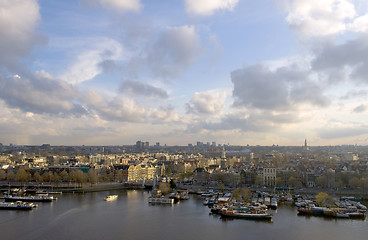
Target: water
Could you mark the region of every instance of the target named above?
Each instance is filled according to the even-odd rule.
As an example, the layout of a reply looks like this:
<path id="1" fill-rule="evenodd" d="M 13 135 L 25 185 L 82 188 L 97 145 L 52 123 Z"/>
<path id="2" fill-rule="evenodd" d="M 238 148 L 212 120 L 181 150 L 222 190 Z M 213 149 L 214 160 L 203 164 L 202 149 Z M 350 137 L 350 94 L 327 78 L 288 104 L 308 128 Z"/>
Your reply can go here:
<path id="1" fill-rule="evenodd" d="M 191 195 L 191 199 L 172 206 L 166 205 L 149 205 L 147 201 L 148 192 L 131 190 L 101 192 L 82 194 L 65 194 L 59 197 L 57 201 L 50 203 L 40 203 L 38 208 L 29 212 L 0 210 L 0 233 L 1 239 L 90 239 L 199 239 L 203 240 L 226 239 L 337 239 L 365 239 L 368 234 L 368 225 L 366 221 L 345 219 L 328 219 L 317 217 L 298 216 L 295 208 L 288 206 L 280 206 L 274 213 L 273 222 L 266 222 L 240 219 L 228 220 L 223 220 L 218 216 L 209 214 L 209 208 L 202 205 L 201 199 Z M 108 203 L 102 199 L 109 194 L 119 194 L 119 199 Z"/>

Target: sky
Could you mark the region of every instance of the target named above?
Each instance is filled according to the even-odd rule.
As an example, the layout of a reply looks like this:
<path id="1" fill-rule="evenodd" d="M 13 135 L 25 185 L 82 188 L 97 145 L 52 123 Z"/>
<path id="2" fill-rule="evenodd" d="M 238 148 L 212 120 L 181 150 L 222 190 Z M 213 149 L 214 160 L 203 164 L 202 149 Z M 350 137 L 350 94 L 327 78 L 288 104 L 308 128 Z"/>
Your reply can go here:
<path id="1" fill-rule="evenodd" d="M 351 144 L 368 145 L 368 1 L 362 0 L 129 0 L 0 0 L 0 143 L 23 145 L 132 145 L 139 140 L 170 145 L 185 145 L 199 141 L 236 145 L 263 145 L 302 146 L 305 138 L 310 146 Z"/>

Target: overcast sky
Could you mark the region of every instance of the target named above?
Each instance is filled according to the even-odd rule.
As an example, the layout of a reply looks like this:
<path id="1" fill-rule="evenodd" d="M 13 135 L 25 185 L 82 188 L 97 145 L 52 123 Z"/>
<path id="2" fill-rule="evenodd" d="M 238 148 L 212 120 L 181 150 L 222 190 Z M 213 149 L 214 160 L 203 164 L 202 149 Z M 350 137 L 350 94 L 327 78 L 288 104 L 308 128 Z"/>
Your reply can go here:
<path id="1" fill-rule="evenodd" d="M 96 0 L 0 0 L 0 143 L 7 144 L 98 145 L 114 145 L 133 144 L 138 140 L 171 145 L 185 145 L 199 141 L 247 145 L 303 145 L 305 137 L 310 145 L 368 144 L 368 1 L 362 0 Z"/>

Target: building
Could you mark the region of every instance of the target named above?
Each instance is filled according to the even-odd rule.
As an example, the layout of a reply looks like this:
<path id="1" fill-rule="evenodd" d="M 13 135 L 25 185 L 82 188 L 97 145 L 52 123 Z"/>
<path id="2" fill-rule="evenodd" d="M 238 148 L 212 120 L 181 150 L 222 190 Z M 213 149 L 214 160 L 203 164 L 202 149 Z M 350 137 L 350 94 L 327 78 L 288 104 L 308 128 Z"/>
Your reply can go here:
<path id="1" fill-rule="evenodd" d="M 226 164 L 227 162 L 225 148 L 223 147 L 221 158 L 221 164 L 220 166 L 223 171 L 225 171 L 227 168 Z"/>
<path id="2" fill-rule="evenodd" d="M 259 173 L 257 174 L 261 177 L 262 181 L 262 184 L 266 186 L 275 186 L 276 184 L 276 168 L 274 167 L 262 167 L 264 168 L 259 168 L 257 172 Z"/>
<path id="3" fill-rule="evenodd" d="M 130 167 L 128 169 L 128 181 L 135 181 L 152 180 L 155 178 L 156 174 L 156 168 L 152 166 L 144 164 L 140 164 L 136 165 L 130 165 Z"/>

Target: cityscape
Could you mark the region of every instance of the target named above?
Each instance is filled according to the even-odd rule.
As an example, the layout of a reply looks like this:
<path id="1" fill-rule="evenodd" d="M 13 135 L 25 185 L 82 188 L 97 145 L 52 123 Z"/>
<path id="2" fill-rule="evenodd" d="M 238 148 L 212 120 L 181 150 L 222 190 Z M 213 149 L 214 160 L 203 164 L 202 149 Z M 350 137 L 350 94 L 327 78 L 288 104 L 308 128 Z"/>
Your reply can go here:
<path id="1" fill-rule="evenodd" d="M 191 184 L 217 188 L 236 188 L 240 186 L 273 188 L 277 187 L 310 189 L 328 189 L 337 193 L 342 191 L 367 195 L 368 191 L 368 147 L 349 145 L 343 146 L 309 147 L 306 138 L 304 144 L 300 146 L 236 146 L 211 142 L 204 143 L 199 141 L 195 144 L 188 144 L 188 146 L 161 146 L 158 142 L 151 146 L 149 142 L 137 141 L 136 144 L 123 146 L 52 146 L 48 144 L 37 146 L 29 146 L 1 145 L 0 169 L 0 181 L 23 183 L 25 182 L 59 184 L 65 183 L 69 184 L 76 183 L 82 184 L 104 182 L 132 183 L 139 185 L 175 179 L 178 184 Z M 78 171 L 83 175 L 71 174 Z"/>
<path id="2" fill-rule="evenodd" d="M 158 0 L 0 0 L 0 230 L 2 238 L 22 240 L 51 239 L 201 239 L 205 240 L 268 239 L 323 239 L 328 240 L 365 239 L 367 234 L 368 178 L 368 0 L 183 0 L 168 1 Z"/>

